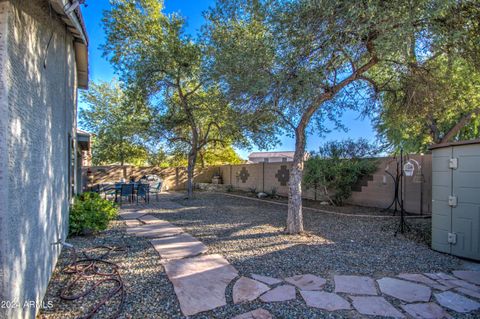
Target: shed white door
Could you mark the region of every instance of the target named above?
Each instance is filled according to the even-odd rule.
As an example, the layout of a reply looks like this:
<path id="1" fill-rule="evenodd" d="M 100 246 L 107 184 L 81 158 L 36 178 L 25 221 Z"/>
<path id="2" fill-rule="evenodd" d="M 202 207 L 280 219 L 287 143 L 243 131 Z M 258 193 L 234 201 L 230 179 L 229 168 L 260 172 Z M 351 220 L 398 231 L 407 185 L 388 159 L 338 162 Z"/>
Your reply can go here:
<path id="1" fill-rule="evenodd" d="M 434 150 L 432 155 L 432 248 L 439 251 L 452 254 L 457 256 L 480 260 L 480 144 L 472 144 L 447 147 Z"/>
<path id="2" fill-rule="evenodd" d="M 457 205 L 452 208 L 452 233 L 456 235 L 456 243 L 452 245 L 452 249 L 451 253 L 455 255 L 475 259 L 480 259 L 480 145 L 477 144 L 473 145 L 457 146 L 453 148 L 453 158 L 458 159 L 458 168 L 452 170 L 453 174 L 452 182 L 453 184 L 453 194 L 457 199 Z"/>

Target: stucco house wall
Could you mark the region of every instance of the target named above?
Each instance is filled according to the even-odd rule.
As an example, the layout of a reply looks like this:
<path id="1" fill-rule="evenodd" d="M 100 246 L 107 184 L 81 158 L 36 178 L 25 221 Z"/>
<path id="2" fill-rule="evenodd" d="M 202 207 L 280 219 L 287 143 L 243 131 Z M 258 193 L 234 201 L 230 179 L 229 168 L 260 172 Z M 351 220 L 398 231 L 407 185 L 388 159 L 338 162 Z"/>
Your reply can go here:
<path id="1" fill-rule="evenodd" d="M 58 243 L 66 238 L 68 226 L 68 212 L 72 189 L 70 180 L 74 180 L 74 161 L 70 156 L 75 153 L 76 120 L 77 86 L 77 70 L 74 39 L 64 22 L 52 8 L 47 0 L 0 0 L 0 108 L 0 262 L 0 300 L 11 302 L 8 307 L 0 308 L 0 317 L 15 318 L 34 318 L 41 304 L 51 275 L 62 247 Z M 46 299 L 42 304 L 49 304 Z"/>

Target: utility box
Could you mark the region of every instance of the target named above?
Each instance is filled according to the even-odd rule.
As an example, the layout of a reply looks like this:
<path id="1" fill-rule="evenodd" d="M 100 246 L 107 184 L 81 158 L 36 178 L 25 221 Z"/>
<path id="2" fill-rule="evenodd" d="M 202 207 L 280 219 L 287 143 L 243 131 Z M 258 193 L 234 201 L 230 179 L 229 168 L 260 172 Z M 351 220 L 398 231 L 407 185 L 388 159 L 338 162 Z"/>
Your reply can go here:
<path id="1" fill-rule="evenodd" d="M 480 260 L 480 139 L 475 140 L 435 145 L 431 147 L 432 153 L 432 248 L 438 251 L 475 260 Z"/>

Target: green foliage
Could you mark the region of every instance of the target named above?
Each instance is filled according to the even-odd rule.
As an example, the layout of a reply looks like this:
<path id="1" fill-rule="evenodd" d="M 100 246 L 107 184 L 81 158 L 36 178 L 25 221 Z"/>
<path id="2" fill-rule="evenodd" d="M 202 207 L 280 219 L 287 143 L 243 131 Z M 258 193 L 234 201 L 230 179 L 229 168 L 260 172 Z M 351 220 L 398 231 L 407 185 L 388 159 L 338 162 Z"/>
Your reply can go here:
<path id="1" fill-rule="evenodd" d="M 82 109 L 79 116 L 81 127 L 93 133 L 92 144 L 92 160 L 94 165 L 101 165 L 118 163 L 122 165 L 127 164 L 140 165 L 144 165 L 148 154 L 144 139 L 143 138 L 148 130 L 150 119 L 150 113 L 148 109 L 142 101 L 135 93 L 124 87 L 119 83 L 114 80 L 110 83 L 103 82 L 90 84 L 89 90 L 82 94 L 83 101 L 87 103 L 87 108 Z"/>
<path id="2" fill-rule="evenodd" d="M 101 198 L 100 194 L 94 193 L 83 193 L 75 198 L 73 206 L 71 207 L 69 219 L 69 235 L 81 235 L 87 233 L 99 231 L 106 229 L 110 221 L 116 218 L 118 211 L 116 204 L 110 201 Z"/>
<path id="3" fill-rule="evenodd" d="M 460 58 L 454 59 L 441 55 L 432 60 L 410 69 L 394 78 L 390 79 L 388 89 L 381 93 L 382 111 L 376 121 L 376 128 L 379 135 L 385 142 L 395 150 L 402 148 L 408 153 L 426 152 L 430 145 L 441 142 L 444 137 L 451 132 L 453 140 L 466 140 L 480 137 L 480 90 L 480 72 L 464 60 Z M 462 121 L 466 121 L 460 128 L 456 125 Z"/>
<path id="4" fill-rule="evenodd" d="M 377 161 L 365 156 L 372 156 L 378 151 L 376 147 L 361 139 L 357 141 L 349 140 L 328 142 L 322 146 L 317 154 L 313 154 L 307 161 L 305 165 L 304 179 L 304 183 L 307 187 L 324 188 L 328 197 L 328 190 L 333 191 L 334 195 L 331 199 L 337 205 L 343 205 L 344 201 L 350 197 L 353 186 L 364 176 L 371 174 L 377 170 Z"/>

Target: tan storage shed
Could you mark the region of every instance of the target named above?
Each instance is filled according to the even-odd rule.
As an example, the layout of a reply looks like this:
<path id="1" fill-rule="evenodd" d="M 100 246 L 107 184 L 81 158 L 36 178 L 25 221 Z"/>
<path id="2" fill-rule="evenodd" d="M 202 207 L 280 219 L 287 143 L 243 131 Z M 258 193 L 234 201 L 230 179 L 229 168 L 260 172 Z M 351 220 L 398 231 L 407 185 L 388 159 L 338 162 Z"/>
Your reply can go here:
<path id="1" fill-rule="evenodd" d="M 475 140 L 436 145 L 431 147 L 432 153 L 432 249 L 469 259 L 480 260 L 480 139 Z"/>

